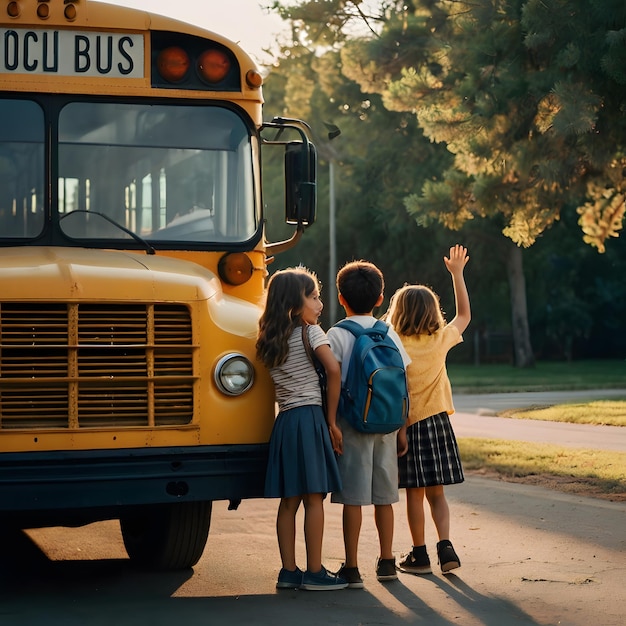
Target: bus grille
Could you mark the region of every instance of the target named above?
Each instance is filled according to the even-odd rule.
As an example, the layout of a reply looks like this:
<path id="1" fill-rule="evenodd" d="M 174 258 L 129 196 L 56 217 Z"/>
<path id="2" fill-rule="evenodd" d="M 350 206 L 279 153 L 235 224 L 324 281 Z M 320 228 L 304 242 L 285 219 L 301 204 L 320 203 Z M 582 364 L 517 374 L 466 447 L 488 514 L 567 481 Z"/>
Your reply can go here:
<path id="1" fill-rule="evenodd" d="M 191 317 L 187 306 L 167 304 L 65 304 L 41 303 L 0 303 L 0 429 L 65 429 L 151 427 L 189 424 L 193 416 L 193 350 Z"/>

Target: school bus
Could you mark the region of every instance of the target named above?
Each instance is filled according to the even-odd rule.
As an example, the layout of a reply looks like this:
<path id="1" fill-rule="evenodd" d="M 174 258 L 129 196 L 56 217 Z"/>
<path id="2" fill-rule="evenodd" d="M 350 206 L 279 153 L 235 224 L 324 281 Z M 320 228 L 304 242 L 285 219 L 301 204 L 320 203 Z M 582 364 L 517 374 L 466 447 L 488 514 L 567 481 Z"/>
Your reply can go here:
<path id="1" fill-rule="evenodd" d="M 256 335 L 270 257 L 297 242 L 305 226 L 315 221 L 316 152 L 307 123 L 282 117 L 263 123 L 262 72 L 242 48 L 218 34 L 157 15 L 86 0 L 0 0 L 0 431 L 0 526 L 31 528 L 84 525 L 102 520 L 119 520 L 128 558 L 146 567 L 178 569 L 196 565 L 207 542 L 213 500 L 226 500 L 233 509 L 244 499 L 262 497 L 269 438 L 275 414 L 271 378 L 254 356 Z M 261 153 L 280 150 L 286 221 L 293 226 L 291 238 L 268 243 L 264 227 Z"/>

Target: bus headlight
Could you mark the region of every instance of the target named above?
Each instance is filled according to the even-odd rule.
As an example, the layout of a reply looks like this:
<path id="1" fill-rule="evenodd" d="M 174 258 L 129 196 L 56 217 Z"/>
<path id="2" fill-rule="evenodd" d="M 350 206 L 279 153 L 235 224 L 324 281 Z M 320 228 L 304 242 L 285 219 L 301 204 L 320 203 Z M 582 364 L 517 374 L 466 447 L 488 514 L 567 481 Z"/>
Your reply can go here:
<path id="1" fill-rule="evenodd" d="M 252 386 L 254 379 L 254 369 L 252 364 L 245 356 L 235 353 L 230 353 L 221 358 L 216 365 L 214 372 L 214 379 L 216 384 L 222 393 L 231 396 L 235 396 L 243 394 Z"/>

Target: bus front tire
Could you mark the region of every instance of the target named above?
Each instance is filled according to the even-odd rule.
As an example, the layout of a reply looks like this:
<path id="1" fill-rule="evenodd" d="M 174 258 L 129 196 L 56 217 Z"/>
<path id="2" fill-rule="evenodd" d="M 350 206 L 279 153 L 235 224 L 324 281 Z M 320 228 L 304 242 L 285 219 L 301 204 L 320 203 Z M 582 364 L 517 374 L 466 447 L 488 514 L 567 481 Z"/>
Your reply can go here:
<path id="1" fill-rule="evenodd" d="M 150 569 L 169 570 L 179 570 L 191 568 L 198 562 L 204 550 L 209 532 L 212 508 L 212 502 L 188 502 L 152 507 L 145 507 L 120 518 L 120 526 L 125 547 L 131 561 L 138 566 Z"/>

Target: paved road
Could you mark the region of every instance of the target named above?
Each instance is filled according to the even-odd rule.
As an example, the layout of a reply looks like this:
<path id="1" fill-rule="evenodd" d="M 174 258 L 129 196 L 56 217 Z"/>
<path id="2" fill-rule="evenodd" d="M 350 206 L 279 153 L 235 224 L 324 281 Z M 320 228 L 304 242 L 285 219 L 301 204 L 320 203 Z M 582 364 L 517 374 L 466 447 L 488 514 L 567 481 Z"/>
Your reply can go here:
<path id="1" fill-rule="evenodd" d="M 465 483 L 445 488 L 451 511 L 452 537 L 463 566 L 444 577 L 436 565 L 435 544 L 437 539 L 430 516 L 427 520 L 427 542 L 433 563 L 433 574 L 424 577 L 401 574 L 398 581 L 386 585 L 375 581 L 374 562 L 379 550 L 372 507 L 365 507 L 359 552 L 365 589 L 327 593 L 291 591 L 277 592 L 274 587 L 279 561 L 275 535 L 276 500 L 244 501 L 237 511 L 229 511 L 225 502 L 215 503 L 208 545 L 195 570 L 175 573 L 140 572 L 130 567 L 116 522 L 106 522 L 77 529 L 42 529 L 5 537 L 0 554 L 0 626 L 142 626 L 233 624 L 251 626 L 283 625 L 382 626 L 623 626 L 626 613 L 626 597 L 623 586 L 626 575 L 626 503 L 559 493 L 541 487 L 502 482 L 469 475 Z M 493 437 L 502 428 L 524 425 L 519 435 L 528 440 L 537 427 L 534 422 L 475 415 L 479 408 L 510 406 L 529 406 L 529 395 L 506 394 L 506 398 L 456 396 L 458 413 L 452 417 L 459 437 L 470 427 L 478 437 L 482 427 Z M 328 568 L 337 569 L 343 560 L 340 506 L 327 503 L 323 558 Z M 394 551 L 398 557 L 410 546 L 403 491 L 396 512 Z M 305 564 L 301 516 L 298 521 L 298 563 Z M 570 430 L 564 423 L 554 432 L 562 443 Z M 563 399 L 541 397 L 542 404 L 572 400 L 572 393 Z"/>
<path id="2" fill-rule="evenodd" d="M 485 394 L 454 394 L 456 413 L 450 417 L 457 437 L 470 437 L 503 439 L 556 444 L 565 446 L 626 452 L 626 428 L 610 426 L 599 426 L 580 424 L 571 424 L 538 420 L 523 420 L 495 417 L 498 412 L 506 409 L 589 401 L 595 399 L 626 398 L 626 390 L 590 390 L 586 391 Z"/>
<path id="3" fill-rule="evenodd" d="M 511 408 L 516 408 L 580 402 L 585 402 L 597 399 L 626 398 L 626 389 L 606 389 L 602 390 L 557 391 L 537 392 L 522 392 L 487 394 L 454 394 L 454 400 L 457 411 L 462 412 L 493 415 L 500 411 Z"/>
<path id="4" fill-rule="evenodd" d="M 427 543 L 433 565 L 433 574 L 424 576 L 399 575 L 399 580 L 385 585 L 376 581 L 374 567 L 378 546 L 372 507 L 365 507 L 358 555 L 366 589 L 331 592 L 278 591 L 274 587 L 280 561 L 275 536 L 276 500 L 245 500 L 237 511 L 228 511 L 226 502 L 215 503 L 208 545 L 195 570 L 173 573 L 138 572 L 129 566 L 116 522 L 106 522 L 77 529 L 46 529 L 29 531 L 27 537 L 6 536 L 0 559 L 0 625 L 5 626 L 163 626 L 180 625 L 307 626 L 617 626 L 623 626 L 626 604 L 623 586 L 626 579 L 626 537 L 624 531 L 626 504 L 558 493 L 539 487 L 507 483 L 470 475 L 465 483 L 446 488 L 451 514 L 453 540 L 463 566 L 444 577 L 436 563 L 436 536 L 430 516 L 427 521 Z M 328 568 L 338 569 L 343 559 L 340 506 L 327 501 L 323 559 Z M 396 509 L 394 551 L 398 556 L 410 547 L 403 491 Z M 301 511 L 297 527 L 298 563 L 305 564 Z"/>

